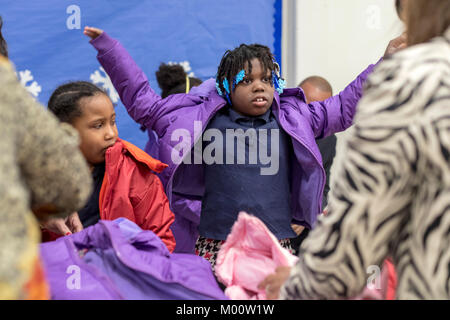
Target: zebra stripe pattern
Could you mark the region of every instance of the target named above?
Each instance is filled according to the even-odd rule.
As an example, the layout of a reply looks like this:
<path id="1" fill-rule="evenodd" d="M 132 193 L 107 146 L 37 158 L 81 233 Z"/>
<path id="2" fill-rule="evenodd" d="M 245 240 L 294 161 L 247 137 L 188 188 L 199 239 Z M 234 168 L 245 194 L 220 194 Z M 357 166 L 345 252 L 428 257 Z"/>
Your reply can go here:
<path id="1" fill-rule="evenodd" d="M 281 289 L 281 299 L 338 299 L 354 297 L 362 291 L 367 282 L 371 265 L 381 266 L 386 257 L 392 257 L 398 276 L 397 299 L 450 299 L 450 61 L 450 28 L 444 35 L 429 42 L 406 49 L 383 61 L 369 78 L 350 132 L 346 141 L 344 155 L 336 165 L 336 178 L 332 186 L 329 203 L 330 214 L 320 218 L 318 224 L 301 247 L 299 263 L 291 270 L 290 278 Z"/>

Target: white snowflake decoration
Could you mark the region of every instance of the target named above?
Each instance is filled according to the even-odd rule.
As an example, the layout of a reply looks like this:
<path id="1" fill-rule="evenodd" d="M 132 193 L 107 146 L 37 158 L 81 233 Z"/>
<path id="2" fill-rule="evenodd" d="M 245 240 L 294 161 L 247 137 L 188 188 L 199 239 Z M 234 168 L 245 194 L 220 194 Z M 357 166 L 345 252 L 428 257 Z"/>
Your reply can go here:
<path id="1" fill-rule="evenodd" d="M 194 72 L 190 72 L 192 69 L 190 65 L 190 62 L 188 61 L 174 62 L 170 61 L 169 60 L 168 65 L 175 65 L 177 64 L 183 67 L 184 70 L 189 77 L 195 77 L 195 76 Z"/>
<path id="2" fill-rule="evenodd" d="M 113 103 L 117 103 L 119 100 L 119 96 L 113 85 L 111 80 L 102 67 L 100 67 L 100 68 L 90 75 L 90 80 L 95 84 L 101 84 L 102 88 L 108 92 L 109 96 Z M 103 75 L 100 73 L 102 71 Z"/>
<path id="3" fill-rule="evenodd" d="M 37 98 L 39 94 L 42 90 L 41 86 L 35 81 L 33 81 L 34 79 L 33 75 L 32 75 L 30 70 L 25 70 L 23 71 L 19 71 L 19 73 L 18 77 L 20 82 L 30 94 L 36 98 Z M 28 83 L 32 82 L 31 83 L 31 84 Z"/>

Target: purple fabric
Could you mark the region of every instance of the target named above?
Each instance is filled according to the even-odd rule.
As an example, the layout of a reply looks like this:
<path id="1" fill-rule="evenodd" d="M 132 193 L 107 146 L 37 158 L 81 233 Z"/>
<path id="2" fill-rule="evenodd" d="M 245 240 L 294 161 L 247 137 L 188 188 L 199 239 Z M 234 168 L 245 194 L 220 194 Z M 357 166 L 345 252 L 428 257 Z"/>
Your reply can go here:
<path id="1" fill-rule="evenodd" d="M 210 264 L 202 258 L 191 254 L 170 254 L 163 242 L 152 231 L 143 231 L 132 222 L 125 219 L 119 219 L 115 221 L 102 221 L 78 233 L 61 238 L 55 241 L 41 244 L 41 257 L 50 287 L 52 299 L 92 299 L 96 300 L 119 299 L 174 299 L 178 300 L 189 299 L 201 300 L 208 299 L 227 299 L 219 287 L 212 273 Z M 79 288 L 74 285 L 73 278 L 80 275 Z M 82 259 L 79 254 L 84 249 L 88 250 Z"/>
<path id="2" fill-rule="evenodd" d="M 201 85 L 192 89 L 190 93 L 172 95 L 163 99 L 152 90 L 145 75 L 118 41 L 104 33 L 90 43 L 98 50 L 98 60 L 110 77 L 130 116 L 139 123 L 156 132 L 159 138 L 159 159 L 170 166 L 160 175 L 176 218 L 173 230 L 177 243 L 176 252 L 191 252 L 197 235 L 191 232 L 197 228 L 200 214 L 200 203 L 204 187 L 202 165 L 175 164 L 170 157 L 173 149 L 180 141 L 170 141 L 174 130 L 182 128 L 188 130 L 194 138 L 194 121 L 202 121 L 202 131 L 218 110 L 226 105 L 226 101 L 217 94 L 214 79 L 207 80 Z M 303 91 L 299 88 L 286 89 L 280 97 L 275 91 L 272 109 L 280 124 L 292 139 L 297 162 L 293 164 L 292 204 L 293 214 L 293 222 L 311 228 L 316 224 L 318 214 L 322 211 L 321 203 L 326 177 L 320 153 L 315 140 L 346 129 L 351 125 L 356 106 L 362 94 L 363 83 L 375 66 L 371 65 L 340 93 L 322 102 L 314 102 L 307 105 Z M 194 141 L 191 137 L 191 148 Z"/>
<path id="3" fill-rule="evenodd" d="M 156 159 L 159 159 L 159 145 L 158 138 L 155 132 L 151 130 L 147 130 L 148 137 L 149 139 L 147 142 L 144 150 L 152 157 Z"/>

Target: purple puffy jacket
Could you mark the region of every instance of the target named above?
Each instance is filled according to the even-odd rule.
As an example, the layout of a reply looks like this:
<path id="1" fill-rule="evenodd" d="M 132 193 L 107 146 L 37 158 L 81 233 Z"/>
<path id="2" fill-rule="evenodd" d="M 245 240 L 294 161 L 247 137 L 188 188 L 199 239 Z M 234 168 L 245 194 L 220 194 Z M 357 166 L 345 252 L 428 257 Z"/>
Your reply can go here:
<path id="1" fill-rule="evenodd" d="M 172 228 L 177 244 L 175 252 L 192 252 L 198 235 L 198 227 L 201 209 L 201 200 L 204 193 L 203 165 L 183 164 L 174 163 L 171 156 L 173 149 L 180 142 L 171 140 L 173 131 L 182 128 L 189 131 L 192 136 L 190 150 L 194 145 L 195 140 L 202 132 L 194 132 L 194 121 L 201 121 L 203 132 L 214 115 L 226 105 L 226 101 L 217 93 L 214 79 L 207 80 L 202 85 L 192 88 L 189 94 L 176 94 L 163 99 L 152 90 L 146 76 L 119 42 L 104 32 L 90 43 L 98 50 L 97 58 L 110 78 L 129 114 L 135 121 L 156 132 L 159 139 L 159 160 L 169 165 L 160 176 L 176 218 Z M 299 88 L 285 89 L 281 97 L 275 91 L 272 110 L 280 125 L 291 137 L 296 159 L 293 165 L 292 196 L 293 223 L 312 228 L 322 210 L 321 205 L 323 190 L 326 179 L 321 156 L 314 138 L 321 138 L 346 129 L 351 125 L 357 104 L 362 95 L 363 84 L 374 66 L 372 64 L 340 93 L 322 102 L 313 102 L 307 105 L 303 91 Z"/>
<path id="2" fill-rule="evenodd" d="M 228 299 L 218 286 L 212 272 L 210 263 L 204 259 L 192 254 L 170 254 L 166 246 L 152 231 L 142 230 L 134 223 L 124 218 L 120 218 L 113 221 L 103 221 L 72 235 L 60 238 L 56 241 L 40 244 L 41 257 L 51 293 L 51 298 L 57 300 L 107 300 L 111 299 L 154 300 L 195 300 Z"/>

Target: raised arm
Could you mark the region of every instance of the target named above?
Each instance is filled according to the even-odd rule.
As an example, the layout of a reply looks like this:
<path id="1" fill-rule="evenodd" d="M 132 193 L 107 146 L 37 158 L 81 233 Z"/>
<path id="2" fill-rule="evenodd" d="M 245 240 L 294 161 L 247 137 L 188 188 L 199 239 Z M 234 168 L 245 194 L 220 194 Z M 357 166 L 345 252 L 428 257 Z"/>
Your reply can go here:
<path id="1" fill-rule="evenodd" d="M 297 103 L 301 113 L 308 118 L 315 137 L 320 139 L 328 136 L 334 133 L 343 131 L 352 125 L 354 115 L 356 111 L 357 104 L 362 96 L 364 84 L 368 76 L 374 70 L 374 65 L 370 65 L 360 74 L 342 91 L 338 94 L 331 97 L 323 101 L 314 101 L 307 105 L 302 95 L 300 95 L 300 101 Z M 289 89 L 285 94 L 297 95 L 299 88 Z M 296 92 L 289 93 L 291 90 Z"/>
<path id="2" fill-rule="evenodd" d="M 97 58 L 100 63 L 110 78 L 130 116 L 137 122 L 150 129 L 157 130 L 158 128 L 154 126 L 160 118 L 178 108 L 185 106 L 191 106 L 202 102 L 200 97 L 192 95 L 179 95 L 175 98 L 171 97 L 164 99 L 154 92 L 150 85 L 146 76 L 119 41 L 112 38 L 101 30 L 96 28 L 86 27 L 84 33 L 91 38 L 90 42 L 98 52 Z"/>
<path id="3" fill-rule="evenodd" d="M 313 102 L 308 105 L 308 112 L 303 114 L 308 114 L 311 126 L 313 129 L 316 138 L 323 138 L 337 132 L 343 131 L 352 125 L 354 115 L 356 111 L 357 105 L 362 96 L 364 85 L 369 75 L 373 70 L 376 65 L 370 65 L 362 72 L 342 91 L 338 94 L 326 100 L 319 102 Z M 406 44 L 406 39 L 404 34 L 390 41 L 387 47 L 383 59 L 404 48 Z M 378 65 L 382 59 L 379 60 Z"/>

